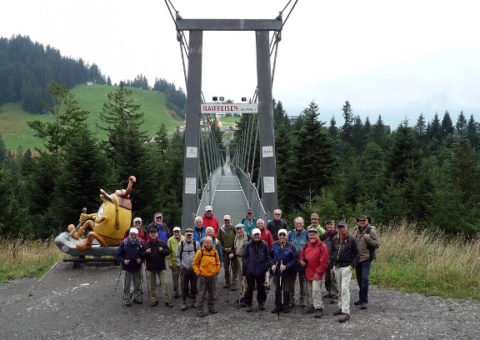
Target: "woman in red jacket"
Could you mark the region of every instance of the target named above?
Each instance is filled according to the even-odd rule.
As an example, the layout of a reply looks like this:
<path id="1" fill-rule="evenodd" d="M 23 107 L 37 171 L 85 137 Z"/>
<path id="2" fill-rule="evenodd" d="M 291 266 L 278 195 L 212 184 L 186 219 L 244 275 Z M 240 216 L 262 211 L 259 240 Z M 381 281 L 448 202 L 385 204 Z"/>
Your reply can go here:
<path id="1" fill-rule="evenodd" d="M 315 311 L 315 317 L 320 319 L 323 315 L 323 304 L 321 290 L 324 277 L 324 273 L 328 266 L 329 259 L 329 255 L 327 247 L 318 237 L 318 232 L 316 228 L 310 228 L 308 231 L 308 235 L 309 239 L 300 252 L 300 257 L 299 264 L 304 267 L 304 271 L 306 280 L 307 294 L 307 312 L 311 313 Z"/>

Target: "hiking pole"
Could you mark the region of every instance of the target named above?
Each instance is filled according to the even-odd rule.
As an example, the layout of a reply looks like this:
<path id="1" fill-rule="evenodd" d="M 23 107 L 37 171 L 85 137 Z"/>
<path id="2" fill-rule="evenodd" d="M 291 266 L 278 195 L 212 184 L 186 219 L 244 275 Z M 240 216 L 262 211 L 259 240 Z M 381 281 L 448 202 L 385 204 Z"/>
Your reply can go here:
<path id="1" fill-rule="evenodd" d="M 278 308 L 277 315 L 277 321 L 281 320 L 280 319 L 280 309 L 283 308 L 283 274 L 280 268 L 281 267 L 279 265 L 277 269 L 280 273 L 280 276 L 279 281 L 281 298 L 280 300 L 281 304 L 281 308 Z M 280 265 L 283 263 L 281 261 Z"/>
<path id="2" fill-rule="evenodd" d="M 122 267 L 120 267 L 120 271 L 119 275 L 117 279 L 116 285 L 113 295 L 112 293 L 112 298 L 115 295 L 117 290 L 120 278 L 123 270 L 122 271 Z"/>

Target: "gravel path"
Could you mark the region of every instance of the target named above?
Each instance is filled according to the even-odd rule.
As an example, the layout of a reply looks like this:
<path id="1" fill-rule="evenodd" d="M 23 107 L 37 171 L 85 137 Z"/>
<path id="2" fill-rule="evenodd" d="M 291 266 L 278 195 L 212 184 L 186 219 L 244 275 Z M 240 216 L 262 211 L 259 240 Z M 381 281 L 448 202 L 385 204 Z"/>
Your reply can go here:
<path id="1" fill-rule="evenodd" d="M 352 305 L 351 321 L 340 325 L 332 314 L 337 307 L 325 299 L 326 315 L 321 319 L 315 319 L 310 315 L 304 315 L 299 307 L 289 314 L 281 314 L 278 322 L 276 314 L 269 313 L 273 306 L 273 293 L 269 293 L 266 311 L 261 314 L 256 310 L 248 314 L 231 303 L 226 303 L 226 290 L 222 289 L 223 273 L 218 280 L 217 314 L 201 318 L 195 317 L 195 310 L 190 309 L 185 312 L 179 310 L 181 300 L 174 300 L 175 307 L 171 309 L 160 304 L 152 308 L 146 304 L 123 307 L 121 297 L 122 283 L 113 297 L 118 272 L 118 267 L 99 267 L 85 266 L 79 269 L 73 269 L 71 264 L 59 263 L 42 279 L 22 279 L 0 285 L 0 339 L 185 339 L 189 338 L 262 339 L 268 338 L 277 339 L 347 339 L 480 339 L 480 303 L 475 301 L 426 297 L 419 294 L 410 294 L 371 286 L 369 310 L 362 311 Z M 352 303 L 357 294 L 356 284 L 352 283 Z M 232 302 L 234 293 L 229 295 Z"/>

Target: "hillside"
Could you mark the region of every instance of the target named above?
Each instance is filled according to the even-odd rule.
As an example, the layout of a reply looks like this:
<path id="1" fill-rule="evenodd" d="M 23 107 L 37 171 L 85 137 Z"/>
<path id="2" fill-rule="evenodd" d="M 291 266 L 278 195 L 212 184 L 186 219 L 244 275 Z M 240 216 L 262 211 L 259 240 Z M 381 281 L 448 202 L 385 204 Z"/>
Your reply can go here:
<path id="1" fill-rule="evenodd" d="M 20 146 L 24 149 L 37 147 L 41 147 L 41 141 L 33 136 L 33 131 L 27 125 L 27 121 L 36 119 L 48 121 L 52 117 L 48 114 L 44 115 L 29 113 L 23 110 L 19 104 L 8 103 L 0 106 L 0 133 L 8 149 L 15 149 Z M 149 136 L 153 136 L 156 132 L 163 121 L 169 132 L 173 132 L 177 126 L 182 125 L 183 121 L 170 110 L 166 106 L 165 97 L 163 93 L 155 91 L 151 91 L 134 88 L 131 88 L 134 99 L 141 105 L 141 109 L 145 115 L 143 127 Z M 103 105 L 107 98 L 107 93 L 113 91 L 114 87 L 103 85 L 96 85 L 90 86 L 84 85 L 80 85 L 73 88 L 71 91 L 75 96 L 79 103 L 81 108 L 91 112 L 88 120 L 91 130 L 102 139 L 106 136 L 105 132 L 97 127 L 97 123 L 100 124 L 99 115 Z"/>

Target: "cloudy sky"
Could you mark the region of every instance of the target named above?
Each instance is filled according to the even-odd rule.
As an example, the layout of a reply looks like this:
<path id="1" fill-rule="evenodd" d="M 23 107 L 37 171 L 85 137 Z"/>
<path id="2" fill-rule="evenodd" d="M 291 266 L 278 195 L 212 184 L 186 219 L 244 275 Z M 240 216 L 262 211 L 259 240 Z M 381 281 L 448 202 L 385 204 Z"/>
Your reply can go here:
<path id="1" fill-rule="evenodd" d="M 334 115 L 338 124 L 342 124 L 341 107 L 349 99 L 355 113 L 374 122 L 380 113 L 385 122 L 395 127 L 406 118 L 413 126 L 421 111 L 430 120 L 436 111 L 442 116 L 447 109 L 455 120 L 460 110 L 480 121 L 480 21 L 478 15 L 480 8 L 478 1 L 410 0 L 395 1 L 375 0 L 300 0 L 285 25 L 279 47 L 274 84 L 274 97 L 281 100 L 289 115 L 298 115 L 313 99 L 320 107 L 320 119 L 327 122 Z M 28 35 L 35 41 L 58 48 L 62 54 L 97 64 L 115 82 L 133 78 L 140 73 L 146 75 L 152 85 L 156 77 L 163 78 L 185 88 L 180 51 L 173 22 L 163 0 L 128 1 L 124 0 L 87 0 L 81 1 L 59 0 L 16 0 L 0 2 L 0 35 L 6 37 L 17 34 Z M 203 48 L 203 91 L 207 100 L 213 96 L 222 96 L 238 101 L 242 96 L 251 97 L 256 85 L 255 54 L 255 37 L 253 32 L 205 32 Z M 170 0 L 184 18 L 251 18 L 274 19 L 288 0 Z"/>

